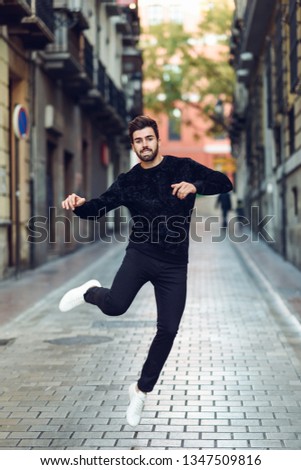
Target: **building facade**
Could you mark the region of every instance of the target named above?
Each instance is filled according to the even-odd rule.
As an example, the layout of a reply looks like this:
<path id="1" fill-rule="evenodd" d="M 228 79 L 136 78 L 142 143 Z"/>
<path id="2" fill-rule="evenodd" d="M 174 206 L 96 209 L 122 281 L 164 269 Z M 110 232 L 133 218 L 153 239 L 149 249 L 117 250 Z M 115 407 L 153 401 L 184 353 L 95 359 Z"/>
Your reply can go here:
<path id="1" fill-rule="evenodd" d="M 238 167 L 238 195 L 244 202 L 246 214 L 252 222 L 252 230 L 261 229 L 258 220 L 270 220 L 266 228 L 268 235 L 264 237 L 288 261 L 301 268 L 301 100 L 300 92 L 301 74 L 301 10 L 300 1 L 294 0 L 236 0 L 236 9 L 233 21 L 231 44 L 231 63 L 235 69 L 237 78 L 235 99 L 230 127 L 230 132 L 233 154 L 237 157 Z M 252 215 L 256 214 L 257 221 L 252 220 Z"/>
<path id="2" fill-rule="evenodd" d="M 75 249 L 82 243 L 93 241 L 98 234 L 90 222 L 79 224 L 73 215 L 61 209 L 61 200 L 73 191 L 88 198 L 95 197 L 104 191 L 120 171 L 126 171 L 130 166 L 130 147 L 127 135 L 127 124 L 132 117 L 142 112 L 142 58 L 137 46 L 139 35 L 138 2 L 87 0 L 47 0 L 5 1 L 0 2 L 0 266 L 0 280 L 24 269 L 43 264 L 54 257 L 63 255 Z M 26 127 L 24 135 L 17 135 L 22 123 Z M 98 229 L 103 234 L 106 229 L 103 222 Z M 110 223 L 112 228 L 118 220 L 117 216 Z"/>

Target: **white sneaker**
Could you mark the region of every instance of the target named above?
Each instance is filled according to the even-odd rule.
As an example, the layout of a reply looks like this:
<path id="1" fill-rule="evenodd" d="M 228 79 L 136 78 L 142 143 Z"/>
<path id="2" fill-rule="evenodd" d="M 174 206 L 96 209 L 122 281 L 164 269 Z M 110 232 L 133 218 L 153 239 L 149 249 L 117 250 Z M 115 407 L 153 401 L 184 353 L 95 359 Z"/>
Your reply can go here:
<path id="1" fill-rule="evenodd" d="M 78 287 L 70 290 L 65 293 L 61 300 L 59 304 L 59 309 L 62 313 L 70 310 L 80 305 L 85 303 L 84 296 L 88 289 L 92 287 L 102 287 L 98 280 L 91 280 Z"/>
<path id="2" fill-rule="evenodd" d="M 130 403 L 127 410 L 126 416 L 128 424 L 133 427 L 137 426 L 139 424 L 146 397 L 146 394 L 141 391 L 137 390 L 136 383 L 130 384 L 129 391 Z"/>

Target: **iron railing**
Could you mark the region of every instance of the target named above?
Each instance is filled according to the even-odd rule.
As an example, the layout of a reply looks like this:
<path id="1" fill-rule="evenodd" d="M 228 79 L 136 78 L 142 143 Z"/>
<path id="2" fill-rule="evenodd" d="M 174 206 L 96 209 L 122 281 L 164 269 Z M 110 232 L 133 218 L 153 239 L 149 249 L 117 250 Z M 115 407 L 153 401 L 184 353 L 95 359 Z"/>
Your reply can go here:
<path id="1" fill-rule="evenodd" d="M 73 29 L 68 29 L 67 33 L 68 41 L 67 47 L 72 57 L 79 63 L 80 63 L 80 39 L 76 31 L 72 30 Z"/>
<path id="2" fill-rule="evenodd" d="M 126 100 L 124 92 L 120 90 L 118 90 L 118 106 L 117 104 L 118 114 L 125 120 L 127 119 Z"/>
<path id="3" fill-rule="evenodd" d="M 93 68 L 94 70 L 93 63 L 93 47 L 89 42 L 85 36 L 83 39 L 84 44 L 82 61 L 82 65 L 91 82 L 93 82 Z"/>
<path id="4" fill-rule="evenodd" d="M 110 77 L 108 77 L 108 104 L 110 105 L 117 110 L 118 108 L 118 91 L 115 85 Z"/>
<path id="5" fill-rule="evenodd" d="M 98 79 L 98 89 L 103 97 L 105 98 L 106 96 L 106 75 L 105 68 L 101 62 L 99 60 L 98 62 L 98 71 L 97 75 Z"/>
<path id="6" fill-rule="evenodd" d="M 106 103 L 115 109 L 119 115 L 126 121 L 127 116 L 126 105 L 126 101 L 124 92 L 118 89 L 112 80 L 107 74 L 104 66 L 99 60 L 98 65 L 98 70 L 97 74 L 98 78 L 98 89 L 103 97 Z"/>

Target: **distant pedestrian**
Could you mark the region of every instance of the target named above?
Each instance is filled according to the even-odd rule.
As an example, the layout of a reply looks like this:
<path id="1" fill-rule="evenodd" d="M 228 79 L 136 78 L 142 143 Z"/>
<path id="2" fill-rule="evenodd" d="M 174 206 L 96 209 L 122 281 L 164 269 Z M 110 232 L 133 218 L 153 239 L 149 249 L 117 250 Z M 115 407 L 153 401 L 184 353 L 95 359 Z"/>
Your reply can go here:
<path id="1" fill-rule="evenodd" d="M 221 208 L 223 221 L 222 222 L 222 227 L 227 227 L 228 223 L 228 213 L 232 208 L 231 197 L 229 192 L 227 193 L 223 193 L 219 194 L 218 199 L 217 197 L 216 207 L 220 206 Z"/>
<path id="2" fill-rule="evenodd" d="M 243 202 L 241 199 L 238 199 L 237 202 L 236 212 L 238 221 L 241 222 L 243 219 L 245 215 L 244 211 L 244 207 Z"/>
<path id="3" fill-rule="evenodd" d="M 81 286 L 67 292 L 60 301 L 60 311 L 67 311 L 86 302 L 98 306 L 105 315 L 118 316 L 126 312 L 138 292 L 145 283 L 151 282 L 154 287 L 157 309 L 157 331 L 151 345 L 138 381 L 129 387 L 130 403 L 127 412 L 127 421 L 132 426 L 139 424 L 147 392 L 152 391 L 170 352 L 177 333 L 185 305 L 190 220 L 196 194 L 211 195 L 229 191 L 233 188 L 230 180 L 223 174 L 208 168 L 189 158 L 180 158 L 173 156 L 163 156 L 159 150 L 159 133 L 156 121 L 146 116 L 138 116 L 129 125 L 129 131 L 132 147 L 140 161 L 128 172 L 120 175 L 107 191 L 95 199 L 88 201 L 74 193 L 66 197 L 62 204 L 62 208 L 74 210 L 75 214 L 83 218 L 100 218 L 109 211 L 122 205 L 128 208 L 132 217 L 132 229 L 124 259 L 113 281 L 111 288 L 105 288 L 96 280 L 90 280 Z"/>

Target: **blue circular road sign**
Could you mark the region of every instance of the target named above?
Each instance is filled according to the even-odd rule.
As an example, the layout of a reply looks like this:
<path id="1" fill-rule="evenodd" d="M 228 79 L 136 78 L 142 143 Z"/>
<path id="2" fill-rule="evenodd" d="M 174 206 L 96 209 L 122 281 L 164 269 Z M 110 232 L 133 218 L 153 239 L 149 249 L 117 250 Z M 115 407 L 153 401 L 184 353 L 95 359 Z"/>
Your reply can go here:
<path id="1" fill-rule="evenodd" d="M 20 139 L 25 139 L 28 137 L 29 133 L 29 117 L 27 111 L 25 107 L 19 104 L 15 106 L 13 114 L 13 124 L 14 132 L 17 138 Z"/>

